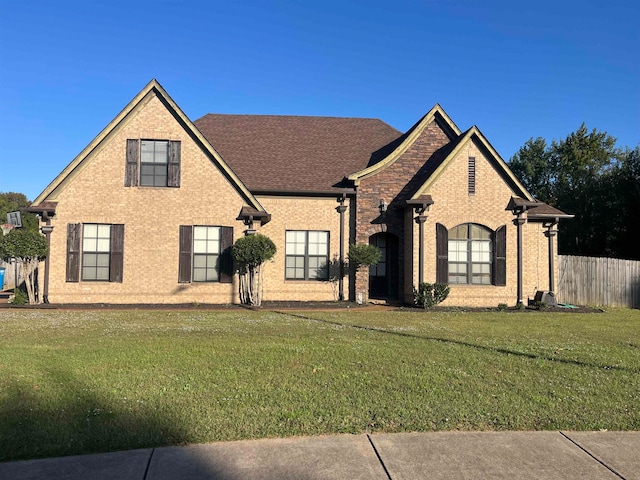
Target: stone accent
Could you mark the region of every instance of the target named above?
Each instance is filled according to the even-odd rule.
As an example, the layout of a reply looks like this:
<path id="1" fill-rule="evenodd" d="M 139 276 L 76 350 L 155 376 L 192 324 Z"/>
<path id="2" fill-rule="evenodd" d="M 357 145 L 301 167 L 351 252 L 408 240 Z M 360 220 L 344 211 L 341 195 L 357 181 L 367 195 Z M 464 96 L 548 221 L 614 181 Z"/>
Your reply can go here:
<path id="1" fill-rule="evenodd" d="M 387 232 L 398 237 L 399 252 L 398 259 L 398 277 L 394 281 L 398 282 L 399 298 L 404 299 L 411 290 L 407 291 L 408 286 L 401 279 L 405 278 L 406 263 L 405 220 L 406 202 L 426 180 L 430 164 L 427 163 L 440 155 L 440 149 L 451 141 L 437 121 L 433 121 L 399 159 L 377 174 L 362 179 L 357 190 L 357 212 L 356 243 L 368 243 L 371 235 L 381 232 Z M 368 272 L 358 272 L 355 284 L 355 292 L 362 292 L 368 299 Z M 381 216 L 378 208 L 381 198 L 389 203 L 386 214 Z"/>

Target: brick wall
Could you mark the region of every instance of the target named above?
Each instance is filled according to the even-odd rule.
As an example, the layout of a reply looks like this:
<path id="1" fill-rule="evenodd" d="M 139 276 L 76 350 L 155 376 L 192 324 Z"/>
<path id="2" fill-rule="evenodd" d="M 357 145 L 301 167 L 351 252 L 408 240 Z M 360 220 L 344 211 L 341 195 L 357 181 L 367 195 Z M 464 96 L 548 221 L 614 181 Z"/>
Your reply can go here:
<path id="1" fill-rule="evenodd" d="M 464 223 L 477 223 L 494 230 L 503 225 L 507 226 L 507 286 L 452 285 L 450 296 L 443 305 L 496 306 L 500 303 L 515 305 L 517 298 L 517 233 L 513 214 L 505 209 L 513 193 L 493 163 L 488 160 L 485 150 L 474 141 L 469 141 L 449 164 L 430 190 L 434 203 L 430 208 L 425 226 L 425 282 L 436 282 L 436 223 L 441 223 L 448 229 Z M 523 292 L 526 303 L 527 296 L 533 297 L 536 289 L 548 289 L 548 244 L 541 224 L 527 223 L 523 227 Z M 476 157 L 476 187 L 474 195 L 468 195 L 468 157 Z M 418 259 L 418 243 L 417 226 L 413 227 L 413 283 L 417 285 Z"/>
<path id="2" fill-rule="evenodd" d="M 237 284 L 205 283 L 178 284 L 178 253 L 179 225 L 225 225 L 234 227 L 234 239 L 243 234 L 244 227 L 236 218 L 244 202 L 233 187 L 158 99 L 153 95 L 122 122 L 88 157 L 69 180 L 50 198 L 59 202 L 53 222 L 54 230 L 51 236 L 51 264 L 49 298 L 52 303 L 180 303 L 189 302 L 212 303 L 229 303 L 237 300 Z M 69 283 L 65 281 L 66 233 L 68 223 L 121 223 L 125 225 L 124 255 L 123 283 L 89 282 Z M 127 138 L 178 140 L 182 141 L 181 172 L 181 188 L 124 187 L 126 143 Z"/>
<path id="3" fill-rule="evenodd" d="M 179 225 L 217 225 L 234 227 L 234 240 L 243 235 L 246 227 L 236 219 L 244 201 L 231 184 L 159 100 L 152 94 L 124 119 L 48 199 L 58 202 L 51 241 L 50 302 L 58 303 L 229 303 L 238 301 L 236 276 L 232 284 L 210 283 L 178 284 L 178 257 Z M 512 223 L 513 215 L 504 209 L 513 193 L 479 144 L 468 142 L 428 191 L 434 199 L 425 226 L 424 280 L 434 282 L 436 273 L 435 225 L 438 221 L 448 228 L 467 222 L 479 223 L 493 230 L 507 224 L 507 287 L 454 286 L 446 305 L 495 306 L 499 303 L 514 304 L 516 295 L 516 228 Z M 418 228 L 405 204 L 429 174 L 427 159 L 441 159 L 449 139 L 435 120 L 396 162 L 374 175 L 361 180 L 356 200 L 346 203 L 350 207 L 345 214 L 345 255 L 350 243 L 368 243 L 370 236 L 379 232 L 391 233 L 398 238 L 399 254 L 396 280 L 401 300 L 412 301 L 412 288 L 418 281 Z M 261 196 L 259 200 L 273 219 L 258 230 L 275 241 L 279 253 L 264 268 L 264 300 L 332 300 L 337 298 L 337 281 L 294 281 L 285 279 L 285 231 L 290 230 L 326 230 L 330 232 L 330 259 L 337 262 L 340 248 L 339 241 L 340 219 L 335 198 Z M 123 283 L 89 282 L 68 283 L 65 278 L 66 232 L 68 223 L 120 223 L 125 225 Z M 127 138 L 181 140 L 181 188 L 124 187 L 126 143 Z M 524 296 L 532 296 L 536 289 L 548 289 L 547 260 L 547 241 L 540 224 L 524 224 Z M 345 279 L 343 291 L 353 299 L 359 292 L 367 300 L 369 279 L 366 267 L 351 280 Z M 476 157 L 476 191 L 474 195 L 467 194 L 468 156 Z M 378 206 L 381 198 L 390 204 L 387 213 L 381 218 Z"/>
<path id="4" fill-rule="evenodd" d="M 338 205 L 336 198 L 274 197 L 260 196 L 258 200 L 272 216 L 272 220 L 258 231 L 271 238 L 277 246 L 278 251 L 273 261 L 265 265 L 264 292 L 263 300 L 319 301 L 338 300 L 337 282 L 311 280 L 285 280 L 285 231 L 290 230 L 323 230 L 330 231 L 329 242 L 330 240 L 329 257 L 335 263 L 339 259 L 340 221 L 340 216 L 336 209 Z M 345 221 L 345 239 L 344 243 L 345 255 L 348 250 L 349 228 L 349 209 L 344 213 Z M 345 279 L 344 286 L 345 297 L 348 295 L 348 279 Z"/>
<path id="5" fill-rule="evenodd" d="M 357 214 L 356 243 L 368 243 L 371 235 L 385 231 L 398 237 L 399 252 L 397 281 L 400 300 L 404 298 L 406 286 L 403 281 L 405 274 L 405 220 L 406 200 L 410 198 L 418 187 L 426 180 L 425 163 L 428 159 L 438 155 L 437 151 L 450 141 L 436 120 L 426 127 L 424 131 L 399 159 L 385 169 L 370 177 L 362 179 L 357 191 Z M 356 278 L 355 291 L 363 293 L 366 300 L 368 293 L 368 272 L 364 268 Z M 387 213 L 381 217 L 378 207 L 381 199 L 389 203 Z"/>

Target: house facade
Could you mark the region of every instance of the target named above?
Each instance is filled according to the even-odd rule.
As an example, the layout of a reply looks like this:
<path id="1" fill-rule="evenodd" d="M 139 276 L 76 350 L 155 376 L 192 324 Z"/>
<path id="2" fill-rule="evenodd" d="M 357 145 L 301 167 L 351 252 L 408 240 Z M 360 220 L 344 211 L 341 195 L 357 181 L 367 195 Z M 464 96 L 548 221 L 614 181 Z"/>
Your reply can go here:
<path id="1" fill-rule="evenodd" d="M 421 281 L 450 283 L 451 291 L 445 305 L 494 306 L 524 301 L 538 290 L 552 290 L 557 273 L 556 236 L 558 220 L 570 216 L 533 199 L 475 125 L 463 133 L 437 104 L 405 134 L 376 119 L 248 115 L 206 115 L 192 123 L 157 81 L 151 81 L 33 202 L 29 210 L 38 213 L 50 246 L 41 292 L 50 303 L 238 303 L 238 280 L 229 251 L 238 237 L 258 232 L 272 238 L 279 252 L 264 268 L 264 300 L 300 301 L 348 299 L 413 301 L 413 288 Z M 379 265 L 340 274 L 350 243 L 373 243 L 384 253 Z"/>

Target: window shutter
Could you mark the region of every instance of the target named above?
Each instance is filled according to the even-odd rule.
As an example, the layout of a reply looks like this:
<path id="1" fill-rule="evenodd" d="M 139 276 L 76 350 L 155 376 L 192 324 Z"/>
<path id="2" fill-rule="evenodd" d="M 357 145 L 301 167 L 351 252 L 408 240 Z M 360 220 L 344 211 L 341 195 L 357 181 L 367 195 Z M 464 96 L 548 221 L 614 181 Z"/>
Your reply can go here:
<path id="1" fill-rule="evenodd" d="M 448 283 L 448 231 L 444 225 L 437 223 L 436 226 L 436 253 L 437 257 L 436 272 L 436 283 Z"/>
<path id="2" fill-rule="evenodd" d="M 80 250 L 82 231 L 82 224 L 78 223 L 79 224 L 68 224 L 67 233 L 67 251 L 66 274 L 66 282 L 79 282 L 80 262 Z"/>
<path id="3" fill-rule="evenodd" d="M 179 260 L 178 283 L 191 283 L 192 257 L 193 233 L 193 226 L 184 226 L 180 226 L 179 253 Z"/>
<path id="4" fill-rule="evenodd" d="M 234 270 L 233 269 L 233 258 L 231 252 L 233 241 L 233 227 L 223 227 L 221 229 L 221 245 L 220 268 L 219 277 L 220 283 L 232 283 Z"/>
<path id="5" fill-rule="evenodd" d="M 127 139 L 126 154 L 125 183 L 124 187 L 138 186 L 139 184 L 138 168 L 139 152 L 139 139 Z"/>
<path id="6" fill-rule="evenodd" d="M 109 280 L 111 282 L 123 283 L 123 255 L 124 233 L 124 224 L 112 224 L 111 227 L 110 263 Z"/>
<path id="7" fill-rule="evenodd" d="M 169 141 L 168 175 L 167 186 L 172 187 L 180 187 L 181 151 L 181 141 Z"/>
<path id="8" fill-rule="evenodd" d="M 496 230 L 493 236 L 494 238 L 494 258 L 493 269 L 494 285 L 499 286 L 506 286 L 506 226 L 504 225 Z"/>

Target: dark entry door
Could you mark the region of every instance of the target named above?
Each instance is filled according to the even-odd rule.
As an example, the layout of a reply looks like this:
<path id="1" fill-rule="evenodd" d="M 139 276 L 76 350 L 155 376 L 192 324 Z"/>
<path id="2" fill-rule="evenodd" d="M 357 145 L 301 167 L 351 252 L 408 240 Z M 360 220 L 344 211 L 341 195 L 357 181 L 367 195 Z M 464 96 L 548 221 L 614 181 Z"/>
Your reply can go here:
<path id="1" fill-rule="evenodd" d="M 370 237 L 369 244 L 376 246 L 380 250 L 382 255 L 379 263 L 369 267 L 369 297 L 375 299 L 390 299 L 398 297 L 398 241 L 396 236 L 386 233 L 379 233 Z"/>

